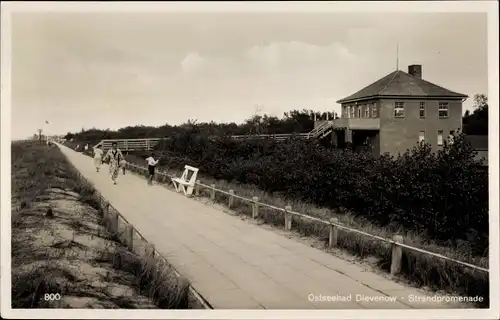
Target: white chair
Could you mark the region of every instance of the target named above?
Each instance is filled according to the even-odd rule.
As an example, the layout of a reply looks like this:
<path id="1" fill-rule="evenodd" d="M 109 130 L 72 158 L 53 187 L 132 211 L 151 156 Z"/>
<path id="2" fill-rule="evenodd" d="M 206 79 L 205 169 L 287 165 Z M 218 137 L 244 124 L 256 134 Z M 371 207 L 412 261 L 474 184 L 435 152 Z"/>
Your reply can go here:
<path id="1" fill-rule="evenodd" d="M 177 192 L 181 192 L 181 190 L 183 191 L 186 196 L 191 196 L 193 192 L 195 186 L 197 175 L 199 169 L 191 166 L 186 165 L 183 173 L 181 177 L 179 178 L 171 178 L 172 181 Z M 192 173 L 190 177 L 188 181 L 189 172 L 193 172 Z"/>

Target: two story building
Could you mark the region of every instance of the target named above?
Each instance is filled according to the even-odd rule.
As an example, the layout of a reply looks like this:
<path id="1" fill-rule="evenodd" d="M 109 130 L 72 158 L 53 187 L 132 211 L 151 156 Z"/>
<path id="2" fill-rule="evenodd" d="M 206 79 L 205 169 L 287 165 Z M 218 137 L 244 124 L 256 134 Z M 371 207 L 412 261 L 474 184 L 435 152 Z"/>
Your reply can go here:
<path id="1" fill-rule="evenodd" d="M 366 148 L 376 155 L 387 153 L 396 155 L 414 147 L 420 140 L 429 143 L 435 151 L 442 146 L 450 134 L 462 128 L 462 104 L 469 96 L 451 91 L 422 79 L 422 65 L 410 65 L 407 73 L 400 70 L 395 71 L 353 94 L 338 101 L 341 106 L 341 118 L 330 121 L 332 129 L 332 143 L 336 146 L 342 147 L 347 143 L 356 148 Z"/>

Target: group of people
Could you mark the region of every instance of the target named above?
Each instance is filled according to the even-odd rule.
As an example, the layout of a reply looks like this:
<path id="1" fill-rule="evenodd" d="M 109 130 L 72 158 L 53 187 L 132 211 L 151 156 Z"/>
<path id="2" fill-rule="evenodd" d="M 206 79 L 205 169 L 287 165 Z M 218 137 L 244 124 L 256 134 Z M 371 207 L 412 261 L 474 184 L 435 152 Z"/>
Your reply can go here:
<path id="1" fill-rule="evenodd" d="M 126 161 L 121 151 L 118 147 L 116 142 L 112 142 L 112 148 L 108 150 L 106 154 L 103 157 L 104 151 L 102 150 L 102 146 L 94 147 L 93 150 L 94 156 L 93 160 L 97 172 L 99 172 L 101 167 L 102 163 L 109 161 L 109 169 L 110 175 L 114 185 L 118 184 L 117 183 L 117 178 L 121 169 L 124 175 L 126 172 Z M 155 156 L 153 152 L 151 156 L 146 159 L 148 166 L 148 185 L 152 185 L 155 173 L 155 168 L 158 163 L 160 159 L 159 158 L 155 160 Z"/>

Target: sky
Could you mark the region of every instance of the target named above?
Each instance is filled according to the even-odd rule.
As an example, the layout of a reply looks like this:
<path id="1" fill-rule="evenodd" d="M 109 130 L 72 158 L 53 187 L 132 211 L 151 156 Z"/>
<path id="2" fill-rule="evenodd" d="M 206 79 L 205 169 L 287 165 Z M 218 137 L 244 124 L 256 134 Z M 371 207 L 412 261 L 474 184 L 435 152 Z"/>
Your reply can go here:
<path id="1" fill-rule="evenodd" d="M 409 64 L 421 64 L 424 79 L 444 87 L 471 96 L 464 104 L 464 110 L 472 108 L 472 95 L 488 91 L 486 14 L 482 13 L 258 13 L 187 13 L 158 12 L 154 13 L 12 13 L 12 61 L 11 65 L 12 139 L 31 137 L 40 127 L 50 134 L 61 134 L 93 128 L 110 129 L 138 125 L 180 124 L 190 119 L 200 122 L 241 122 L 255 114 L 281 115 L 286 111 L 305 108 L 321 111 L 340 111 L 336 101 L 347 96 L 399 68 L 405 72 Z M 399 43 L 399 64 L 397 57 L 397 43 Z"/>

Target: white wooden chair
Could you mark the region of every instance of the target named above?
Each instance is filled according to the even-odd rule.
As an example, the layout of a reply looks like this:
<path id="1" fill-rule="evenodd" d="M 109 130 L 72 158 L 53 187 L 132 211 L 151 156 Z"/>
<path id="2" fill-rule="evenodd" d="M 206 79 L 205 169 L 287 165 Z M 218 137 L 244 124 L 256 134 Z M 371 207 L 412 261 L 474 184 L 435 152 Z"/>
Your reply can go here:
<path id="1" fill-rule="evenodd" d="M 186 196 L 191 196 L 193 192 L 195 186 L 197 175 L 199 169 L 191 166 L 186 165 L 183 173 L 181 177 L 179 178 L 171 178 L 172 181 L 177 192 L 181 192 L 181 190 L 183 191 Z M 191 176 L 188 181 L 189 172 L 191 171 L 192 172 Z"/>

